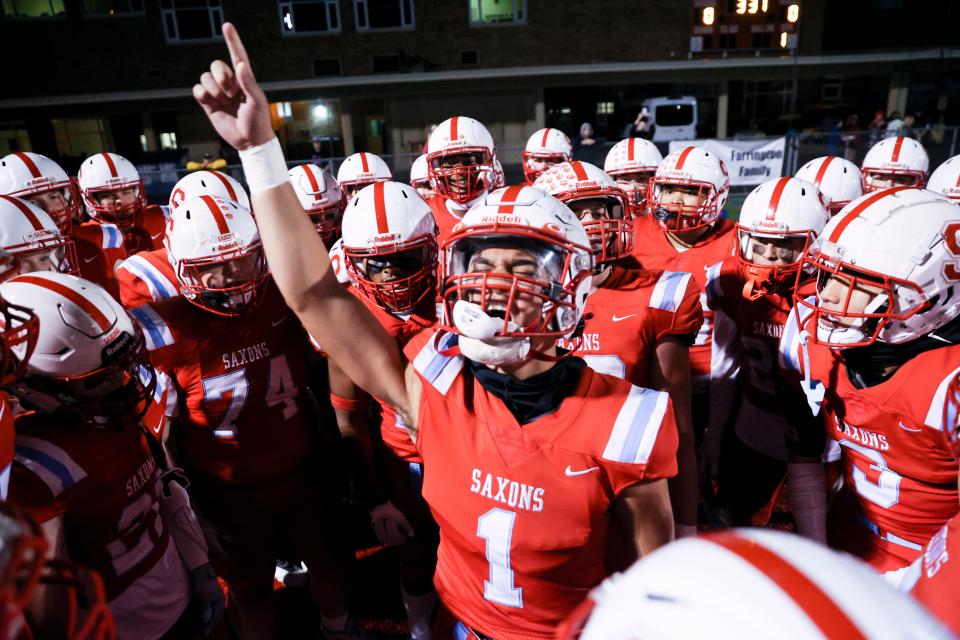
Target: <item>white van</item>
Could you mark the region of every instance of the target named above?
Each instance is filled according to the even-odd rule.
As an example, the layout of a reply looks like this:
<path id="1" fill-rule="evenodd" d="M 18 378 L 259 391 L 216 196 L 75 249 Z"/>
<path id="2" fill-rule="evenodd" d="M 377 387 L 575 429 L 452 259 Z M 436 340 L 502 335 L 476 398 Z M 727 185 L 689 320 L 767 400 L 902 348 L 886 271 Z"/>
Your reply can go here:
<path id="1" fill-rule="evenodd" d="M 650 114 L 652 122 L 655 126 L 652 141 L 657 142 L 667 142 L 673 140 L 691 140 L 696 138 L 696 125 L 698 117 L 698 110 L 696 97 L 691 96 L 653 97 L 642 102 L 641 108 L 646 108 Z"/>

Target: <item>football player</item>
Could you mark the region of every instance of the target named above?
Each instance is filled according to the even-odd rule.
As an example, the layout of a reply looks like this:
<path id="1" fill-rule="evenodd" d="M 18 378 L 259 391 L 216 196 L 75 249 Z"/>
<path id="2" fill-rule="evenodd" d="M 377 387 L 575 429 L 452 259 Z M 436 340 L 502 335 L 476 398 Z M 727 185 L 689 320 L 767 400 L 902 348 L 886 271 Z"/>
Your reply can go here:
<path id="1" fill-rule="evenodd" d="M 437 260 L 436 225 L 430 208 L 411 187 L 396 182 L 382 182 L 363 189 L 351 201 L 344 215 L 342 253 L 352 290 L 376 318 L 385 330 L 402 344 L 418 331 L 436 322 L 436 278 Z M 384 544 L 398 545 L 401 575 L 401 589 L 412 639 L 428 638 L 436 596 L 432 586 L 433 569 L 436 563 L 436 526 L 418 492 L 411 489 L 422 475 L 421 460 L 403 425 L 390 405 L 380 402 L 382 440 L 390 449 L 385 461 L 387 495 L 391 502 L 376 498 L 370 501 L 376 505 L 371 513 L 378 536 Z M 363 394 L 334 361 L 329 359 L 331 397 L 342 433 L 363 443 L 368 437 L 367 415 Z M 394 503 L 403 515 L 390 514 Z M 373 487 L 377 480 L 372 478 L 368 483 Z"/>
<path id="2" fill-rule="evenodd" d="M 899 136 L 894 138 L 887 138 L 874 145 L 865 155 L 861 168 L 863 179 L 863 193 L 870 193 L 887 188 L 898 186 L 924 187 L 929 169 L 929 157 L 922 144 L 913 138 Z"/>
<path id="3" fill-rule="evenodd" d="M 628 196 L 634 218 L 649 214 L 646 204 L 650 180 L 654 175 L 663 157 L 656 145 L 650 141 L 642 138 L 628 138 L 617 143 L 609 150 L 604 162 L 604 172 L 614 178 L 619 186 Z"/>
<path id="4" fill-rule="evenodd" d="M 522 168 L 525 180 L 524 186 L 531 186 L 540 175 L 551 167 L 572 160 L 572 145 L 567 135 L 560 130 L 548 127 L 536 131 L 529 137 L 522 154 Z"/>
<path id="5" fill-rule="evenodd" d="M 495 149 L 493 139 L 486 127 L 474 119 L 462 116 L 454 116 L 440 124 L 431 134 L 427 144 L 428 171 L 436 194 L 429 202 L 439 229 L 438 241 L 442 243 L 469 208 L 483 198 L 493 187 L 493 182 L 496 176 Z"/>
<path id="6" fill-rule="evenodd" d="M 949 198 L 955 202 L 960 203 L 960 156 L 953 156 L 940 165 L 931 175 L 927 183 L 926 188 Z"/>
<path id="7" fill-rule="evenodd" d="M 37 521 L 21 508 L 8 502 L 0 502 L 0 542 L 5 553 L 0 558 L 0 574 L 3 578 L 0 602 L 4 614 L 0 617 L 0 637 L 7 639 L 56 637 L 71 640 L 113 640 L 116 636 L 113 618 L 107 603 L 102 579 L 96 573 L 71 562 L 47 557 L 49 546 Z"/>
<path id="8" fill-rule="evenodd" d="M 636 233 L 633 254 L 643 268 L 691 273 L 701 290 L 705 290 L 707 269 L 721 260 L 735 254 L 736 236 L 734 223 L 724 216 L 724 206 L 728 197 L 729 179 L 725 165 L 712 151 L 698 147 L 686 147 L 667 156 L 660 164 L 650 182 L 648 204 L 652 215 L 635 220 Z M 699 443 L 706 425 L 709 411 L 708 398 L 712 351 L 713 312 L 706 303 L 706 296 L 701 294 L 704 321 L 690 352 L 693 397 L 692 404 L 693 426 Z"/>
<path id="9" fill-rule="evenodd" d="M 128 256 L 124 243 L 124 235 L 117 226 L 105 222 L 101 224 L 93 221 L 81 222 L 81 197 L 75 184 L 58 164 L 45 156 L 29 152 L 15 152 L 0 159 L 0 193 L 18 197 L 36 205 L 50 216 L 58 226 L 63 236 L 68 237 L 74 242 L 81 276 L 102 286 L 116 299 L 119 292 L 115 270 L 118 264 Z"/>
<path id="10" fill-rule="evenodd" d="M 337 173 L 337 182 L 345 200 L 350 200 L 354 194 L 367 185 L 392 179 L 392 172 L 383 159 L 373 153 L 359 152 L 346 157 L 339 167 Z"/>
<path id="11" fill-rule="evenodd" d="M 430 179 L 426 154 L 422 154 L 415 159 L 411 167 L 409 180 L 409 184 L 415 188 L 420 196 L 427 202 L 436 194 Z"/>
<path id="12" fill-rule="evenodd" d="M 344 206 L 346 202 L 338 184 L 330 172 L 313 164 L 303 164 L 291 168 L 289 172 L 290 179 L 302 208 L 314 224 L 317 232 L 323 240 L 328 250 L 340 236 L 340 229 Z"/>
<path id="13" fill-rule="evenodd" d="M 162 247 L 163 235 L 167 218 L 159 205 L 148 205 L 144 184 L 136 168 L 129 160 L 117 154 L 104 152 L 93 155 L 84 161 L 78 174 L 79 189 L 90 219 L 98 223 L 109 223 L 116 226 L 123 232 L 125 249 L 130 256 L 140 251 L 156 250 Z"/>
<path id="14" fill-rule="evenodd" d="M 157 250 L 140 252 L 123 261 L 118 267 L 119 299 L 129 310 L 152 301 L 158 301 L 178 296 L 180 292 L 179 284 L 165 247 L 161 246 Z M 187 199 L 202 195 L 210 195 L 236 202 L 249 209 L 249 198 L 240 183 L 230 176 L 221 172 L 212 170 L 199 170 L 188 174 L 176 183 L 171 193 L 168 208 L 170 212 Z"/>
<path id="15" fill-rule="evenodd" d="M 73 241 L 63 236 L 54 222 L 42 209 L 26 201 L 12 196 L 0 195 L 0 251 L 16 258 L 16 270 L 11 270 L 11 274 L 38 271 L 52 271 L 77 275 L 78 271 L 78 261 Z"/>
<path id="16" fill-rule="evenodd" d="M 896 640 L 906 637 L 947 640 L 952 634 L 912 600 L 899 594 L 866 567 L 844 554 L 836 553 L 802 538 L 778 531 L 741 529 L 673 543 L 637 563 L 629 571 L 611 577 L 589 595 L 557 633 L 557 640 L 625 640 L 639 638 L 681 639 L 703 637 L 736 640 L 743 638 L 869 638 L 879 640 Z"/>
<path id="17" fill-rule="evenodd" d="M 334 443 L 320 443 L 319 419 L 307 394 L 307 356 L 310 351 L 305 333 L 271 283 L 255 223 L 249 210 L 234 201 L 203 195 L 181 202 L 171 213 L 165 243 L 182 295 L 135 308 L 132 313 L 144 331 L 153 364 L 171 377 L 177 390 L 180 411 L 175 433 L 178 454 L 191 478 L 191 495 L 199 510 L 215 568 L 230 588 L 229 616 L 241 635 L 271 633 L 275 623 L 273 592 L 274 561 L 288 545 L 306 565 L 328 635 L 345 632 L 349 555 L 342 539 L 337 491 L 341 479 Z M 319 240 L 314 228 L 294 198 L 293 207 Z"/>
<path id="18" fill-rule="evenodd" d="M 863 192 L 862 176 L 858 167 L 848 160 L 835 156 L 824 156 L 810 161 L 798 170 L 795 177 L 806 181 L 815 185 L 823 197 L 828 213 L 833 216 L 851 201 L 861 196 Z"/>
<path id="19" fill-rule="evenodd" d="M 222 137 L 239 150 L 254 199 L 265 250 L 279 288 L 310 333 L 360 387 L 391 405 L 406 425 L 425 466 L 423 494 L 440 526 L 441 540 L 434 583 L 442 602 L 468 627 L 491 637 L 547 638 L 588 587 L 604 577 L 603 559 L 613 525 L 630 532 L 628 541 L 644 554 L 671 539 L 674 527 L 665 478 L 675 475 L 677 437 L 669 396 L 591 371 L 580 359 L 557 351 L 556 338 L 572 336 L 579 326 L 594 267 L 589 240 L 579 220 L 563 204 L 538 189 L 524 188 L 508 200 L 500 189 L 466 214 L 443 248 L 443 312 L 440 326 L 421 331 L 401 349 L 364 306 L 337 281 L 319 240 L 297 208 L 280 147 L 271 127 L 265 95 L 257 84 L 234 25 L 225 22 L 223 29 L 238 76 L 224 62 L 215 62 L 193 92 Z"/>
<path id="20" fill-rule="evenodd" d="M 744 200 L 737 225 L 739 252 L 708 269 L 707 300 L 715 315 L 706 460 L 705 467 L 711 480 L 719 480 L 718 503 L 729 509 L 735 526 L 767 524 L 787 470 L 792 511 L 799 533 L 825 543 L 825 482 L 819 458 L 824 446 L 822 422 L 813 422 L 794 438 L 786 419 L 787 412 L 804 409 L 804 398 L 783 381 L 777 365 L 778 348 L 798 280 L 809 283 L 808 274 L 798 274 L 801 260 L 829 218 L 815 185 L 797 178 L 782 177 L 759 184 Z M 729 423 L 735 428 L 730 438 L 723 437 Z"/>
<path id="21" fill-rule="evenodd" d="M 944 527 L 933 536 L 920 557 L 909 568 L 887 575 L 895 581 L 900 590 L 910 593 L 956 633 L 960 635 L 960 614 L 953 598 L 953 590 L 960 578 L 960 516 L 954 516 Z M 936 402 L 942 402 L 943 406 L 941 427 L 944 435 L 955 456 L 960 460 L 960 375 L 943 390 L 938 390 Z"/>
<path id="22" fill-rule="evenodd" d="M 815 415 L 822 411 L 828 435 L 841 449 L 844 485 L 827 518 L 830 543 L 863 558 L 880 571 L 896 570 L 914 561 L 934 534 L 958 511 L 957 462 L 938 428 L 943 405 L 935 399 L 957 373 L 960 360 L 960 308 L 957 234 L 960 229 L 960 207 L 932 192 L 906 187 L 896 187 L 861 196 L 828 223 L 800 268 L 816 274 L 816 294 L 806 299 L 795 293 L 796 305 L 786 323 L 781 343 L 780 365 L 802 378 L 801 386 Z"/>
<path id="23" fill-rule="evenodd" d="M 187 497 L 174 472 L 165 472 L 168 463 L 160 441 L 166 432 L 169 395 L 165 380 L 148 364 L 143 336 L 121 305 L 94 283 L 68 275 L 44 272 L 18 276 L 0 285 L 0 294 L 13 305 L 29 305 L 39 319 L 38 343 L 26 363 L 24 376 L 6 387 L 17 396 L 24 410 L 16 419 L 16 455 L 10 487 L 10 500 L 28 510 L 42 524 L 57 558 L 72 560 L 94 569 L 104 580 L 106 595 L 120 637 L 158 638 L 173 629 L 204 628 L 207 633 L 216 624 L 223 607 L 223 596 L 207 557 L 206 546 Z"/>
<path id="24" fill-rule="evenodd" d="M 695 448 L 690 420 L 690 371 L 688 350 L 703 321 L 698 289 L 690 274 L 626 268 L 616 263 L 631 254 L 633 235 L 631 208 L 627 196 L 607 174 L 589 163 L 574 161 L 554 166 L 542 174 L 533 185 L 560 199 L 579 217 L 590 239 L 595 262 L 595 272 L 584 312 L 585 327 L 580 344 L 560 343 L 567 348 L 573 349 L 595 370 L 625 379 L 639 386 L 650 386 L 668 391 L 673 402 L 680 439 L 678 458 L 679 474 L 671 483 L 671 500 L 675 516 L 677 537 L 696 534 L 697 489 Z"/>

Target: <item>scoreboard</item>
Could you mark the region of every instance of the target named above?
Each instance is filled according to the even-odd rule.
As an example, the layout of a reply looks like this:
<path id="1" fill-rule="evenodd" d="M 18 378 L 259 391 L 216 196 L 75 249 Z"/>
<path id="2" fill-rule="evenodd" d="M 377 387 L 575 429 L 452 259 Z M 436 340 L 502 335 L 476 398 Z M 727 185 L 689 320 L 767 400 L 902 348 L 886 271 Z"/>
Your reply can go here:
<path id="1" fill-rule="evenodd" d="M 714 51 L 777 49 L 791 50 L 796 48 L 801 14 L 800 0 L 694 0 L 693 4 L 690 49 L 692 53 Z"/>

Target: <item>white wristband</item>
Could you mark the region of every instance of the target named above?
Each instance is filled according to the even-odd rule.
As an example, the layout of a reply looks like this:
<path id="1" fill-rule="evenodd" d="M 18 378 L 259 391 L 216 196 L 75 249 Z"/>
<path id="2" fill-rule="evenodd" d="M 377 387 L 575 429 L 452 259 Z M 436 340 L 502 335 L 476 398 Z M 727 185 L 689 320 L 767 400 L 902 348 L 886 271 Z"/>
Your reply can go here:
<path id="1" fill-rule="evenodd" d="M 243 150 L 239 152 L 240 157 L 247 183 L 251 194 L 271 189 L 289 182 L 288 172 L 281 147 L 278 138 L 274 137 L 266 143 Z"/>

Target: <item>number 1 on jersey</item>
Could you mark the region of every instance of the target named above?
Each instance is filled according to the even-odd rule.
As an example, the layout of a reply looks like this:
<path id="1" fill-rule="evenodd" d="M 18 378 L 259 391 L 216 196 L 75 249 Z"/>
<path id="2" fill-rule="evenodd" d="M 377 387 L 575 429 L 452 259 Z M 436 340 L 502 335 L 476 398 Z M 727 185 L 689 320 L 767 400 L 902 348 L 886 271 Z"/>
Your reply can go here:
<path id="1" fill-rule="evenodd" d="M 486 555 L 489 566 L 489 580 L 484 580 L 484 598 L 501 605 L 518 608 L 522 608 L 522 588 L 514 587 L 514 572 L 510 565 L 510 549 L 516 516 L 515 512 L 497 508 L 493 508 L 478 518 L 477 536 L 486 541 Z"/>

